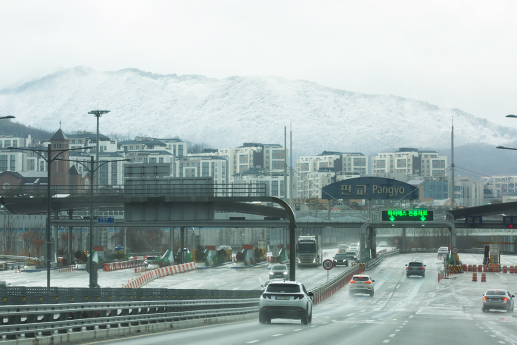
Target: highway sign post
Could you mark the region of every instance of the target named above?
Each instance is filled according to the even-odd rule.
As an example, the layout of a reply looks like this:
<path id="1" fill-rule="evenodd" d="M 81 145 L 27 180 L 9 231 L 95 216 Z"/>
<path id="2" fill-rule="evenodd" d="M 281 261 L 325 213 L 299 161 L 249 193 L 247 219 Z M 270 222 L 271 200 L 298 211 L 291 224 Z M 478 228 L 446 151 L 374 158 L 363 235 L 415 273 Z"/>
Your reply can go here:
<path id="1" fill-rule="evenodd" d="M 329 259 L 327 259 L 323 261 L 323 265 L 322 263 L 324 269 L 327 270 L 327 283 L 329 280 L 329 274 L 330 270 L 333 268 L 333 261 Z"/>
<path id="2" fill-rule="evenodd" d="M 451 251 L 453 254 L 458 254 L 459 252 L 459 248 L 457 247 L 453 247 L 452 246 Z"/>

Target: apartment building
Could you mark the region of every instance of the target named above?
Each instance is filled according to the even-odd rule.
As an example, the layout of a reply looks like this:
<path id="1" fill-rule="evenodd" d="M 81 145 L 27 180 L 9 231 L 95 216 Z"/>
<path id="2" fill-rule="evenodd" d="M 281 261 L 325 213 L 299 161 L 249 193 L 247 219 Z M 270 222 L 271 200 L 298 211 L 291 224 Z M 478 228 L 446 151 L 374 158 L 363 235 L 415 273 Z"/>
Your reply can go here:
<path id="1" fill-rule="evenodd" d="M 30 134 L 27 138 L 26 138 L 10 135 L 0 135 L 0 149 L 10 147 L 28 147 L 34 145 L 34 142 Z"/>
<path id="2" fill-rule="evenodd" d="M 218 149 L 218 156 L 228 161 L 228 174 L 231 176 L 253 169 L 263 167 L 263 149 L 261 144 L 245 143 L 244 145 L 236 148 L 228 148 Z"/>
<path id="3" fill-rule="evenodd" d="M 418 177 L 445 177 L 447 168 L 447 156 L 440 156 L 436 151 L 420 151 L 414 148 L 401 148 L 396 152 L 392 152 L 380 153 L 376 156 L 371 156 L 371 173 L 376 176 L 385 177 L 393 177 L 393 174 Z"/>
<path id="4" fill-rule="evenodd" d="M 252 169 L 232 176 L 231 180 L 238 192 L 236 195 L 241 195 L 253 193 L 254 190 L 263 190 L 265 187 L 266 195 L 283 199 L 289 197 L 289 191 L 284 194 L 284 176 L 283 172 L 266 172 L 262 169 Z M 288 186 L 290 182 L 290 177 L 288 174 L 287 179 Z"/>
<path id="5" fill-rule="evenodd" d="M 173 177 L 213 177 L 214 183 L 219 184 L 228 184 L 229 182 L 227 170 L 228 168 L 228 163 L 226 159 L 217 156 L 190 155 L 177 158 L 176 156 L 173 168 Z"/>
<path id="6" fill-rule="evenodd" d="M 95 154 L 97 145 L 96 140 L 96 133 L 85 131 L 78 131 L 74 134 L 67 134 L 67 136 L 70 140 L 70 148 L 91 147 L 87 152 Z M 116 152 L 117 148 L 117 140 L 113 140 L 103 134 L 99 133 L 99 152 Z M 46 144 L 44 141 L 44 145 Z"/>

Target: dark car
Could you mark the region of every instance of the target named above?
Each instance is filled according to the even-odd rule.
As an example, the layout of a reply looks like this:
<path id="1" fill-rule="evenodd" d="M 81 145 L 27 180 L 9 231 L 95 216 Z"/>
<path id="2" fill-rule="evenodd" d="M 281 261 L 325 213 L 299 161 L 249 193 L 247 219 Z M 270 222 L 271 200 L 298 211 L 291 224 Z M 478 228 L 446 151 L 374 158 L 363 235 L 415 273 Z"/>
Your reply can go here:
<path id="1" fill-rule="evenodd" d="M 425 266 L 422 261 L 413 260 L 415 261 L 412 261 L 408 264 L 406 264 L 406 277 L 417 275 L 423 277 L 425 277 Z"/>
<path id="2" fill-rule="evenodd" d="M 505 310 L 508 312 L 513 312 L 514 308 L 514 302 L 513 298 L 516 297 L 509 292 L 503 289 L 491 289 L 486 291 L 483 295 L 483 300 L 482 311 L 486 312 L 490 309 L 494 309 Z"/>
<path id="3" fill-rule="evenodd" d="M 355 251 L 348 250 L 345 254 L 349 262 L 359 262 L 358 253 Z"/>
<path id="4" fill-rule="evenodd" d="M 348 260 L 346 254 L 343 254 L 339 253 L 334 256 L 333 261 L 334 266 L 341 265 L 348 266 Z"/>

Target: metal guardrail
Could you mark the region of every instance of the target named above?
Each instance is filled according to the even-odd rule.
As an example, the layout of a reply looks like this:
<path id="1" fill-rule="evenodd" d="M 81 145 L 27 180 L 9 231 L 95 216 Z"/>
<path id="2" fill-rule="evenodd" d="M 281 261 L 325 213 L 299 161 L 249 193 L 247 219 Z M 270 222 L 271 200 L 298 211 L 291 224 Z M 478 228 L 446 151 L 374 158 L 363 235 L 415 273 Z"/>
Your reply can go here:
<path id="1" fill-rule="evenodd" d="M 121 185 L 95 186 L 95 196 L 115 197 L 119 196 L 124 197 L 145 197 L 168 196 L 180 197 L 203 196 L 267 196 L 267 190 L 266 185 L 262 183 L 256 184 L 175 184 L 159 183 L 157 182 L 152 184 L 132 185 L 130 184 L 126 186 Z M 0 196 L 8 198 L 47 198 L 47 185 L 22 185 L 20 186 L 12 186 L 8 189 L 3 190 L 0 194 Z M 60 198 L 89 197 L 90 190 L 78 185 L 52 185 L 52 198 Z"/>
<path id="2" fill-rule="evenodd" d="M 370 268 L 372 268 L 381 262 L 385 258 L 400 253 L 396 250 L 394 251 L 380 254 L 376 259 L 370 261 L 366 264 L 359 264 L 345 269 L 342 273 L 321 285 L 309 291 L 314 293 L 313 303 L 317 304 L 336 293 L 347 284 L 351 279 L 353 275 L 362 273 Z"/>
<path id="3" fill-rule="evenodd" d="M 57 333 L 79 332 L 86 330 L 113 328 L 160 322 L 170 322 L 198 318 L 206 318 L 239 314 L 254 313 L 258 311 L 258 298 L 236 300 L 232 299 L 183 301 L 137 302 L 78 303 L 33 305 L 22 306 L 0 306 L 0 335 L 4 335 L 6 339 L 16 339 L 22 335 L 26 338 L 32 338 L 39 335 L 48 336 Z"/>
<path id="4" fill-rule="evenodd" d="M 118 301 L 123 302 L 136 301 L 140 302 L 163 301 L 194 300 L 207 299 L 211 300 L 216 299 L 235 299 L 258 298 L 263 290 L 212 290 L 190 289 L 162 289 L 142 288 L 138 289 L 120 288 L 105 288 L 91 289 L 87 288 L 27 287 L 0 287 L 0 306 L 5 305 L 59 304 L 66 303 L 82 303 L 111 302 Z"/>

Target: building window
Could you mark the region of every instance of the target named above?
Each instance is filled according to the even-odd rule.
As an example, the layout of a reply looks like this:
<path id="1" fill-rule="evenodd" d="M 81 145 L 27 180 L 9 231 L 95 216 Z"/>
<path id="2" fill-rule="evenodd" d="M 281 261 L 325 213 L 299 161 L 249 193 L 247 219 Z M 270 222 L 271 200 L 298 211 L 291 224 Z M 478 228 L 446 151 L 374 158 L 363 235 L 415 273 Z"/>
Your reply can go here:
<path id="1" fill-rule="evenodd" d="M 160 163 L 163 163 L 164 161 L 163 157 L 160 157 L 159 160 Z"/>

